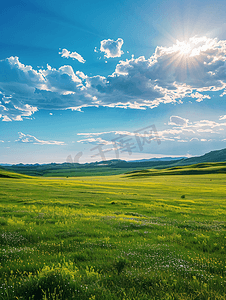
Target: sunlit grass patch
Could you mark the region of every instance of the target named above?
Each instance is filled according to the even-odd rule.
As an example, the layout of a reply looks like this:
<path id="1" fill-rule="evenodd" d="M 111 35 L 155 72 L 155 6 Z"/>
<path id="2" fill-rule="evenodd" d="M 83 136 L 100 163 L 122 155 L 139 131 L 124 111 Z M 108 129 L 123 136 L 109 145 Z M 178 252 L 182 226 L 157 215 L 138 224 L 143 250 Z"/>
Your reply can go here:
<path id="1" fill-rule="evenodd" d="M 162 176 L 138 179 L 130 179 L 118 176 L 66 179 L 1 179 L 0 184 L 1 193 L 0 204 L 0 299 L 104 299 L 221 299 L 225 299 L 225 246 L 225 222 L 226 194 L 225 187 L 226 175 L 169 176 Z"/>

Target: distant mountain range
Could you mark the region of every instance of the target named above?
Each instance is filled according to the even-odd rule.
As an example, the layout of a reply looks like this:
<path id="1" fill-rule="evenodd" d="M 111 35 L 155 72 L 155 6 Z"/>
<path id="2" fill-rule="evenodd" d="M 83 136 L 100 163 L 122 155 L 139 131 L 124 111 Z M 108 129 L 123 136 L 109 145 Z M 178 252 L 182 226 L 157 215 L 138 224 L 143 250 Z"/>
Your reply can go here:
<path id="1" fill-rule="evenodd" d="M 186 159 L 186 157 L 163 157 L 159 158 L 153 158 L 149 159 L 133 160 L 128 162 L 141 162 L 156 161 L 168 161 L 177 160 Z"/>
<path id="2" fill-rule="evenodd" d="M 113 164 L 120 162 L 129 162 L 127 163 L 134 162 L 149 162 L 156 161 L 154 162 L 163 161 L 168 161 L 185 159 L 187 157 L 163 157 L 159 158 L 154 158 L 137 160 L 133 160 L 127 161 L 125 160 L 115 159 L 104 161 L 88 163 L 84 163 L 84 165 L 92 164 L 105 165 L 115 163 Z M 8 164 L 0 163 L 0 166 L 6 167 L 9 166 L 36 166 L 51 165 L 55 165 L 58 163 L 42 164 L 37 164 L 39 163 L 31 164 L 21 164 L 23 163 L 17 164 Z M 66 164 L 70 162 L 66 162 L 62 164 Z"/>
<path id="3" fill-rule="evenodd" d="M 169 157 L 157 158 L 145 159 L 133 161 L 128 161 L 116 159 L 98 162 L 86 163 L 87 164 L 71 163 L 65 163 L 59 164 L 55 163 L 47 164 L 30 164 L 6 165 L 1 165 L 1 169 L 6 170 L 17 173 L 34 176 L 46 176 L 61 177 L 82 176 L 105 175 L 113 175 L 120 174 L 132 171 L 150 169 L 163 169 L 180 166 L 187 166 L 200 163 L 217 162 L 222 162 L 226 161 L 226 148 L 220 150 L 212 151 L 203 155 L 189 158 L 179 157 Z"/>
<path id="4" fill-rule="evenodd" d="M 182 165 L 189 165 L 198 163 L 213 162 L 222 162 L 226 161 L 226 148 L 224 148 L 224 149 L 212 151 L 205 154 L 204 155 L 195 157 L 187 158 L 183 160 L 178 164 Z"/>
<path id="5" fill-rule="evenodd" d="M 226 161 L 226 148 L 224 148 L 224 149 L 212 151 L 205 154 L 201 156 L 196 156 L 188 158 L 184 157 L 166 157 L 158 158 L 146 159 L 134 161 L 132 162 L 158 162 L 156 161 L 164 162 L 175 161 L 171 164 L 181 166 L 190 165 L 199 163 L 214 162 L 222 162 Z"/>

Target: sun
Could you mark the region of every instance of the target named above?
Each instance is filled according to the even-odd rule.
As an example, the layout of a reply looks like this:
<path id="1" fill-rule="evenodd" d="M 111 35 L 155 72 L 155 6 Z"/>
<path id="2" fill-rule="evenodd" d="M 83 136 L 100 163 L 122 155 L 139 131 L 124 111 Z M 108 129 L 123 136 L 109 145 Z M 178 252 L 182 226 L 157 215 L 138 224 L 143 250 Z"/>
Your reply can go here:
<path id="1" fill-rule="evenodd" d="M 176 43 L 176 47 L 178 51 L 179 51 L 181 55 L 186 55 L 186 56 L 190 54 L 192 51 L 192 47 L 190 43 L 186 42 L 181 42 L 177 40 Z"/>

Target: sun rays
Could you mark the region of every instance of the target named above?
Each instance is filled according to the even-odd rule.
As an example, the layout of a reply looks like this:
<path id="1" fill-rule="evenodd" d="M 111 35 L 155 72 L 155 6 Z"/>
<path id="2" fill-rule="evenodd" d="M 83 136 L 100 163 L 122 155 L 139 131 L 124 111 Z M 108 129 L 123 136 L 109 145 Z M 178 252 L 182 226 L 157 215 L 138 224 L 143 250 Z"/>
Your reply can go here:
<path id="1" fill-rule="evenodd" d="M 182 41 L 176 40 L 175 44 L 168 48 L 164 47 L 159 47 L 159 53 L 164 53 L 165 59 L 165 69 L 171 69 L 176 80 L 182 81 L 186 81 L 190 78 L 195 78 L 201 75 L 204 63 L 203 59 L 203 55 L 208 50 L 210 46 L 213 47 L 213 40 L 208 38 L 204 36 L 200 37 L 195 36 L 191 38 L 186 41 Z"/>

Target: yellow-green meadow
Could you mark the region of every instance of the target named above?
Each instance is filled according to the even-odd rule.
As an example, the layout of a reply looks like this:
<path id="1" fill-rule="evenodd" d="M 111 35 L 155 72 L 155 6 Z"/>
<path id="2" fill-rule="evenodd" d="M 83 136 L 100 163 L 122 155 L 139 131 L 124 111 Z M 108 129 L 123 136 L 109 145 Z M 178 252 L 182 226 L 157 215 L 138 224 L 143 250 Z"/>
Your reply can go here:
<path id="1" fill-rule="evenodd" d="M 0 178 L 0 299 L 97 299 L 122 299 L 126 300 L 139 299 L 226 299 L 226 287 L 225 242 L 226 174 L 205 174 L 203 175 L 169 175 L 128 177 L 124 175 L 71 178 L 41 178 L 36 177 Z"/>

